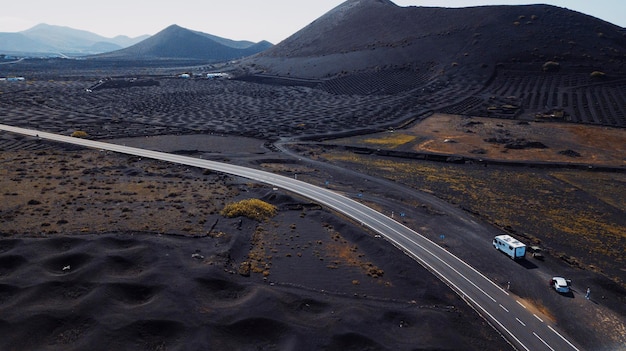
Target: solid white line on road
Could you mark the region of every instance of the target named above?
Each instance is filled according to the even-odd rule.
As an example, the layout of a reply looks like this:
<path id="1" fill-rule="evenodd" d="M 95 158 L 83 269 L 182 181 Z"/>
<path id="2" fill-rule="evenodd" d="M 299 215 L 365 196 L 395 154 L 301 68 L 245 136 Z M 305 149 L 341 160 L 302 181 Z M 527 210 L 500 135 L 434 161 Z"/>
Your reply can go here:
<path id="1" fill-rule="evenodd" d="M 568 344 L 575 350 L 577 351 L 581 351 L 580 350 L 576 348 L 573 344 L 564 337 L 550 326 L 547 327 L 554 332 L 556 334 Z"/>
<path id="2" fill-rule="evenodd" d="M 484 314 L 500 326 L 501 329 L 505 331 L 521 346 L 527 351 L 532 351 L 524 344 L 508 329 L 497 319 L 491 314 L 481 305 L 476 301 L 469 295 L 467 294 L 458 286 L 452 281 L 435 269 L 432 265 L 425 261 L 421 257 L 415 256 L 400 243 L 396 242 L 396 244 L 400 247 L 412 257 L 422 263 L 423 265 L 437 274 L 449 284 L 456 289 L 460 296 L 469 300 L 473 305 L 482 310 Z M 412 238 L 407 240 L 413 242 Z M 420 244 L 414 243 L 418 246 Z M 489 295 L 485 294 L 487 296 L 491 298 Z M 424 248 L 428 253 L 429 251 Z M 491 299 L 495 302 L 495 300 Z"/>
<path id="3" fill-rule="evenodd" d="M 519 318 L 516 318 L 516 319 L 521 325 L 525 327 L 526 325 L 526 324 L 522 322 Z"/>
<path id="4" fill-rule="evenodd" d="M 430 264 L 422 258 L 418 256 L 413 255 L 410 250 L 409 250 L 400 243 L 395 241 L 396 244 L 412 257 L 420 262 L 426 267 L 441 277 L 451 285 L 458 292 L 460 296 L 465 298 L 469 300 L 473 305 L 482 310 L 484 314 L 500 326 L 501 329 L 505 331 L 521 346 L 527 351 L 532 351 L 524 344 L 508 329 L 497 319 L 491 314 L 481 305 L 476 301 L 469 295 L 464 292 L 463 290 L 447 277 L 443 275 L 436 269 Z M 421 247 L 421 245 L 417 244 L 411 239 L 407 238 L 408 240 Z M 491 298 L 495 302 L 489 295 L 485 294 L 487 296 Z M 430 253 L 427 249 L 423 249 Z"/>
<path id="5" fill-rule="evenodd" d="M 532 333 L 543 343 L 547 346 L 550 350 L 555 351 L 553 348 L 534 332 Z"/>
<path id="6" fill-rule="evenodd" d="M 410 237 L 385 223 L 354 207 L 349 207 L 352 209 L 367 217 L 373 221 L 402 237 L 418 247 L 446 266 L 473 286 L 494 302 L 496 302 L 495 299 L 481 288 L 474 282 L 468 278 L 436 254 Z M 442 252 L 449 255 L 449 257 L 454 258 L 476 273 L 480 274 L 484 279 L 496 285 L 466 263 L 442 248 L 437 246 L 428 239 L 415 232 L 412 232 L 418 235 L 427 242 L 432 244 Z M 406 252 L 410 252 L 411 251 L 398 241 L 386 234 L 381 232 L 386 237 Z M 360 203 L 353 201 L 357 206 L 362 206 L 368 210 L 372 210 L 371 209 Z M 421 258 L 413 256 L 421 262 L 425 262 Z M 436 269 L 432 269 L 438 274 L 443 277 Z M 320 193 L 320 195 L 328 196 L 328 195 Z M 377 230 L 376 229 L 370 226 L 372 229 Z M 429 267 L 433 268 L 430 264 Z M 411 230 L 410 228 L 405 228 Z"/>
<path id="7" fill-rule="evenodd" d="M 465 266 L 469 269 L 473 271 L 495 287 L 497 288 L 506 295 L 509 296 L 509 293 L 504 289 L 480 272 L 473 267 L 468 264 L 447 250 L 442 250 L 442 252 L 449 255 L 451 258 L 455 259 Z M 490 298 L 495 302 L 491 296 L 488 297 Z"/>
<path id="8" fill-rule="evenodd" d="M 525 309 L 527 309 L 527 307 L 518 300 L 515 301 L 519 304 L 519 305 Z"/>
<path id="9" fill-rule="evenodd" d="M 509 310 L 505 308 L 502 304 L 499 304 L 500 307 L 508 313 L 509 311 Z"/>
<path id="10" fill-rule="evenodd" d="M 484 313 L 495 322 L 515 340 L 520 345 L 527 351 L 532 351 L 524 344 L 510 331 L 497 319 L 486 310 L 483 306 L 479 304 L 468 295 L 465 294 L 462 290 L 455 286 L 456 289 L 461 292 L 461 296 L 466 298 L 470 300 L 476 307 L 480 308 L 483 312 Z M 448 282 L 454 286 L 454 284 L 448 280 Z"/>
<path id="11" fill-rule="evenodd" d="M 541 322 L 543 323 L 544 321 L 539 317 L 535 314 L 532 315 Z"/>

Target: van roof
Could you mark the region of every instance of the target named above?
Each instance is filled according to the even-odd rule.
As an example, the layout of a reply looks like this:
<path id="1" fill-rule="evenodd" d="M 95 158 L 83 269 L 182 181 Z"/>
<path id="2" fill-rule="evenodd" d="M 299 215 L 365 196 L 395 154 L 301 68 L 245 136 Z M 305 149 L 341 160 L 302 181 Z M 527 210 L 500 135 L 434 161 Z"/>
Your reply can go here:
<path id="1" fill-rule="evenodd" d="M 500 235 L 495 237 L 496 238 L 508 243 L 509 244 L 514 247 L 522 247 L 527 246 L 509 235 Z"/>

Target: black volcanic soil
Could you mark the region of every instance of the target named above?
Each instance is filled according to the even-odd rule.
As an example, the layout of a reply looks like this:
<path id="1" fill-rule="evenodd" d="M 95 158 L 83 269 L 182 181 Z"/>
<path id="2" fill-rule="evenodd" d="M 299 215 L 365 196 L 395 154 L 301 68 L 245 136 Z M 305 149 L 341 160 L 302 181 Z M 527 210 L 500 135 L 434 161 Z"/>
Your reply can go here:
<path id="1" fill-rule="evenodd" d="M 441 294 L 448 289 L 434 278 L 405 281 L 404 277 L 391 275 L 387 278 L 400 283 L 398 287 L 386 287 L 375 282 L 355 269 L 344 267 L 330 269 L 305 250 L 302 258 L 275 259 L 274 266 L 290 265 L 286 261 L 297 261 L 286 274 L 278 269 L 264 282 L 260 275 L 247 279 L 230 272 L 235 269 L 224 250 L 245 251 L 248 243 L 233 240 L 234 248 L 216 244 L 220 239 L 205 238 L 197 239 L 166 235 L 117 233 L 109 234 L 70 236 L 61 235 L 51 238 L 5 238 L 1 240 L 4 271 L 0 288 L 3 312 L 0 328 L 2 349 L 77 350 L 144 349 L 148 350 L 225 349 L 254 349 L 353 350 L 372 349 L 407 350 L 416 348 L 495 350 L 508 349 L 506 343 L 454 294 Z M 390 270 L 413 264 L 409 259 L 384 267 Z M 414 276 L 429 276 L 426 272 L 411 270 Z M 360 278 L 360 285 L 351 284 L 350 278 Z M 363 253 L 373 250 L 362 243 Z M 322 272 L 329 274 L 320 280 Z"/>
<path id="2" fill-rule="evenodd" d="M 1 349 L 76 350 L 144 349 L 151 350 L 219 349 L 378 350 L 447 349 L 452 350 L 507 350 L 511 347 L 447 286 L 389 244 L 319 207 L 276 190 L 211 173 L 88 150 L 65 151 L 48 149 L 38 151 L 2 152 L 2 231 L 0 239 L 0 345 Z M 245 198 L 261 198 L 279 207 L 278 215 L 265 223 L 242 218 L 226 219 L 217 213 L 225 202 Z M 247 262 L 256 268 L 249 277 L 239 274 Z M 165 149 L 173 143 L 164 141 Z"/>
<path id="3" fill-rule="evenodd" d="M 502 285 L 513 276 L 511 292 L 551 320 L 585 350 L 622 350 L 626 339 L 623 267 L 614 259 L 610 270 L 587 262 L 603 263 L 623 252 L 586 252 L 580 243 L 593 242 L 592 250 L 606 247 L 592 224 L 601 223 L 617 244 L 623 245 L 623 176 L 623 155 L 619 152 L 626 120 L 623 29 L 549 6 L 477 8 L 468 17 L 457 11 L 447 17 L 441 9 L 427 10 L 425 21 L 413 21 L 409 15 L 388 31 L 372 25 L 363 30 L 361 18 L 392 18 L 398 12 L 375 13 L 395 6 L 386 1 L 347 1 L 364 12 L 335 28 L 323 24 L 341 18 L 341 10 L 312 26 L 333 29 L 317 44 L 295 40 L 281 52 L 232 65 L 211 65 L 196 61 L 25 60 L 0 64 L 0 76 L 25 76 L 25 82 L 0 81 L 0 114 L 2 123 L 68 135 L 83 130 L 90 137 L 263 168 L 334 188 L 389 213 L 409 213 L 406 222 L 435 241 L 445 232 L 443 245 Z M 507 350 L 511 347 L 449 288 L 383 240 L 315 205 L 277 190 L 207 172 L 72 147 L 1 133 L 2 163 L 0 265 L 0 349 L 272 349 Z M 390 145 L 365 145 L 364 150 L 330 148 L 329 144 L 296 146 L 300 153 L 331 162 L 307 163 L 303 156 L 279 153 L 272 141 L 302 139 L 316 141 L 392 130 L 413 136 L 413 143 L 391 138 Z M 519 190 L 511 200 L 527 206 L 512 212 L 505 206 L 490 206 L 492 193 L 476 198 L 470 175 L 479 168 L 483 179 L 499 179 L 490 183 L 508 189 L 519 183 L 505 180 L 546 180 L 561 186 L 555 193 L 540 187 L 529 192 Z M 513 264 L 489 246 L 492 235 L 513 229 L 529 242 L 548 245 L 546 261 Z M 575 197 L 585 212 L 571 218 L 587 236 L 575 242 L 561 232 L 543 232 L 541 215 L 513 224 L 511 213 L 554 212 Z M 278 215 L 267 222 L 223 218 L 218 212 L 228 201 L 251 197 L 261 198 L 279 207 Z M 542 172 L 533 172 L 538 154 L 546 155 L 547 163 L 609 166 L 612 174 L 574 172 L 557 178 L 546 163 Z M 584 146 L 548 136 L 542 125 L 553 132 L 582 137 L 585 125 L 616 128 L 589 138 Z M 546 282 L 553 274 L 573 278 L 575 292 L 567 298 L 547 289 Z M 179 73 L 199 74 L 229 70 L 235 80 L 177 79 Z M 509 163 L 522 154 L 528 167 L 512 173 L 507 165 L 479 164 L 482 155 Z M 535 139 L 534 130 L 547 148 L 518 150 L 504 147 Z M 431 124 L 433 111 L 462 116 L 463 122 Z M 431 152 L 444 154 L 436 167 L 412 156 Z M 87 90 L 105 77 L 121 82 L 113 89 Z M 425 26 L 418 36 L 404 37 L 405 21 Z M 470 116 L 490 117 L 501 122 L 462 125 Z M 433 171 L 422 179 L 402 175 L 417 167 Z M 429 177 L 443 173 L 457 183 L 426 183 Z M 408 153 L 411 159 L 385 156 L 377 152 L 388 150 Z M 556 194 L 567 201 L 542 209 L 542 199 L 557 199 Z M 247 263 L 258 268 L 249 278 L 238 273 Z M 559 61 L 560 71 L 543 71 L 546 61 Z M 149 86 L 130 86 L 122 82 L 134 79 L 156 83 Z M 368 137 L 356 137 L 346 145 L 362 147 Z M 586 286 L 592 287 L 592 301 L 581 296 Z M 573 127 L 555 127 L 547 122 L 560 122 Z M 302 47 L 314 54 L 300 56 Z M 164 135 L 162 141 L 145 137 Z M 372 175 L 353 173 L 356 168 Z"/>
<path id="4" fill-rule="evenodd" d="M 112 73 L 107 61 L 101 71 L 93 61 L 28 61 L 1 66 L 7 75 L 27 76 L 26 82 L 1 82 L 0 109 L 4 123 L 62 133 L 84 130 L 93 138 L 104 138 L 160 134 L 226 133 L 272 140 L 297 137 L 320 138 L 342 134 L 351 135 L 402 127 L 436 112 L 507 119 L 518 121 L 554 121 L 624 128 L 626 124 L 626 101 L 624 76 L 617 72 L 602 80 L 591 78 L 589 69 L 563 66 L 561 72 L 542 72 L 540 63 L 530 64 L 507 63 L 501 66 L 486 68 L 493 79 L 482 81 L 474 78 L 475 70 L 450 70 L 443 74 L 436 67 L 427 65 L 383 69 L 315 80 L 291 79 L 252 75 L 241 79 L 215 80 L 174 78 L 181 72 L 200 74 L 218 68 L 213 66 L 186 65 L 157 68 L 137 62 L 128 63 Z M 88 91 L 97 81 L 108 77 L 121 82 L 133 79 L 154 83 L 149 86 L 134 86 Z M 46 71 L 47 64 L 54 68 Z"/>
<path id="5" fill-rule="evenodd" d="M 183 349 L 190 346 L 247 349 L 258 346 L 264 349 L 410 349 L 414 348 L 500 350 L 510 347 L 440 281 L 386 242 L 314 205 L 276 190 L 208 172 L 90 150 L 64 150 L 64 146 L 24 138 L 12 145 L 32 151 L 3 151 L 3 236 L 0 240 L 0 258 L 4 267 L 0 274 L 0 302 L 4 312 L 0 326 L 4 348 L 27 345 L 40 349 L 126 348 Z M 298 177 L 317 184 L 332 178 L 331 187 L 354 197 L 355 189 L 367 195 L 365 201 L 384 211 L 408 212 L 406 223 L 437 242 L 439 233 L 446 232 L 445 246 L 499 283 L 512 280 L 511 291 L 543 315 L 557 322 L 572 339 L 591 350 L 614 349 L 623 338 L 623 289 L 592 271 L 568 265 L 549 251 L 545 261 L 516 265 L 486 244 L 501 229 L 479 224 L 483 219 L 428 196 L 417 196 L 410 191 L 344 171 L 300 163 L 264 148 L 260 140 L 228 137 L 196 135 L 121 139 L 116 142 L 253 166 Z M 241 198 L 260 198 L 279 207 L 279 214 L 267 222 L 223 218 L 217 213 L 224 203 Z M 574 298 L 561 297 L 546 287 L 544 281 L 556 272 L 574 280 Z M 244 262 L 250 262 L 260 269 L 249 277 L 238 274 Z M 584 286 L 592 286 L 593 304 L 582 297 Z"/>
<path id="6" fill-rule="evenodd" d="M 505 166 L 491 163 L 457 162 L 452 156 L 449 162 L 424 160 L 419 154 L 409 157 L 386 155 L 384 151 L 335 148 L 328 144 L 294 145 L 297 154 L 318 160 L 309 167 L 334 169 L 331 175 L 306 177 L 299 174 L 299 179 L 322 184 L 327 178 L 331 188 L 363 201 L 397 218 L 427 237 L 445 247 L 504 287 L 508 281 L 514 294 L 555 320 L 570 335 L 586 335 L 577 339 L 586 349 L 597 350 L 621 349 L 626 336 L 623 332 L 626 313 L 623 265 L 622 261 L 624 217 L 623 191 L 624 173 L 579 171 L 543 164 Z M 507 233 L 519 238 L 528 245 L 539 245 L 546 255 L 545 261 L 530 257 L 516 265 L 503 255 L 495 255 L 489 243 L 493 236 Z M 566 276 L 573 281 L 573 294 L 567 297 L 556 294 L 547 287 L 546 282 L 554 275 Z M 583 298 L 587 286 L 596 294 L 591 304 Z"/>

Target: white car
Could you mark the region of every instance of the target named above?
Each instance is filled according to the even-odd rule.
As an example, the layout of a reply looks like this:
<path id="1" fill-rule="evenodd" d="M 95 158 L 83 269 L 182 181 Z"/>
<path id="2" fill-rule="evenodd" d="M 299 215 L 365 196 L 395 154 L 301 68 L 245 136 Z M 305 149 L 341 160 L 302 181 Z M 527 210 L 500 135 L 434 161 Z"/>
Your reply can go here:
<path id="1" fill-rule="evenodd" d="M 560 293 L 569 293 L 571 281 L 566 279 L 562 277 L 553 277 L 550 282 L 550 286 Z"/>

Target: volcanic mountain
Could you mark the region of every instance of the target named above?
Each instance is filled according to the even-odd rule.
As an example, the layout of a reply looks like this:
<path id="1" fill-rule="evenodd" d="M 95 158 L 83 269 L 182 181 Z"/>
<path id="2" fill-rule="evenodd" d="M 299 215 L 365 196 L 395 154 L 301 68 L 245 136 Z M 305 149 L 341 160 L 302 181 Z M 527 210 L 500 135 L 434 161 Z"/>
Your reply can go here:
<path id="1" fill-rule="evenodd" d="M 408 111 L 418 106 L 424 111 L 506 118 L 532 119 L 537 117 L 582 123 L 626 127 L 626 29 L 590 16 L 563 8 L 548 5 L 488 6 L 461 8 L 400 7 L 388 0 L 348 0 L 275 46 L 257 55 L 243 59 L 239 68 L 247 80 L 315 86 L 333 94 L 356 95 L 399 95 L 394 108 L 399 111 Z"/>
<path id="2" fill-rule="evenodd" d="M 171 25 L 148 39 L 124 49 L 95 56 L 93 58 L 108 58 L 125 60 L 146 59 L 196 59 L 216 62 L 230 60 L 252 55 L 263 51 L 273 45 L 265 40 L 258 43 L 244 41 L 235 41 L 200 32 L 191 30 L 175 25 Z"/>
<path id="3" fill-rule="evenodd" d="M 559 61 L 563 64 L 590 66 L 613 72 L 623 71 L 626 52 L 626 33 L 623 28 L 581 13 L 549 5 L 503 6 L 487 6 L 463 8 L 401 7 L 388 0 L 348 0 L 280 43 L 250 60 L 270 73 L 312 78 L 329 77 L 337 74 L 396 67 L 412 66 L 469 69 L 493 67 L 498 63 L 543 63 L 549 60 Z M 491 71 L 484 68 L 484 76 L 489 76 Z"/>

